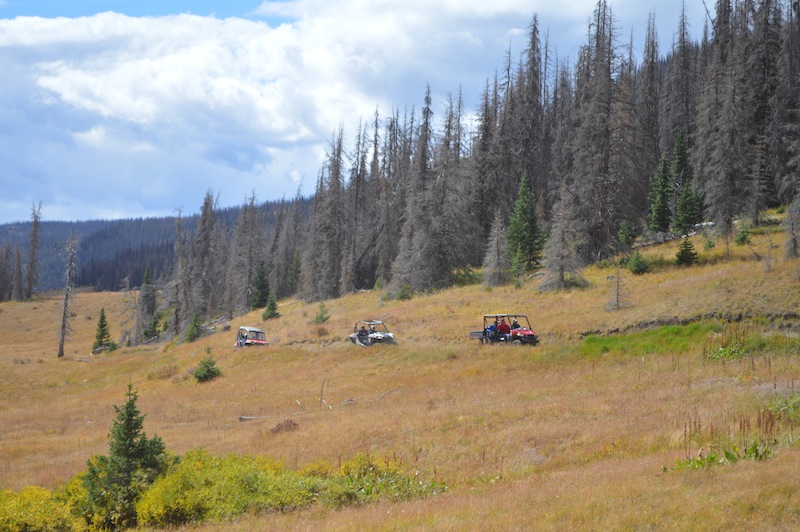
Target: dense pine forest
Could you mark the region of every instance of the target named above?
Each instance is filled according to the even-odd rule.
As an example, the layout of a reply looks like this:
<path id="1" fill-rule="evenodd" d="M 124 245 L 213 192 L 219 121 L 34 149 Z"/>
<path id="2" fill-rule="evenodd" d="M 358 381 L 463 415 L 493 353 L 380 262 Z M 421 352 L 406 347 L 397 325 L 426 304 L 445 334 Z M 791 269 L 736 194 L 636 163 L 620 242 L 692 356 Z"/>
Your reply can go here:
<path id="1" fill-rule="evenodd" d="M 729 242 L 741 224 L 756 225 L 765 208 L 784 206 L 790 238 L 787 253 L 796 255 L 800 205 L 800 14 L 796 0 L 718 0 L 700 36 L 691 34 L 685 15 L 678 19 L 670 50 L 660 50 L 652 16 L 640 59 L 617 26 L 608 1 L 597 0 L 584 44 L 574 62 L 553 56 L 535 15 L 529 23 L 525 54 L 515 59 L 509 53 L 496 74 L 487 79 L 478 110 L 467 111 L 458 90 L 436 110 L 426 88 L 421 106 L 381 112 L 357 125 L 346 146 L 344 126 L 332 133 L 327 158 L 318 174 L 313 196 L 260 205 L 255 192 L 238 210 L 216 210 L 214 192 L 209 190 L 197 216 L 99 223 L 82 239 L 77 284 L 107 290 L 141 286 L 141 310 L 132 341 L 146 341 L 157 322 L 161 334 L 180 335 L 194 322 L 251 310 L 262 275 L 272 296 L 322 300 L 381 285 L 394 297 L 447 287 L 480 274 L 487 285 L 503 283 L 540 267 L 546 272 L 541 288 L 563 288 L 579 281 L 582 266 L 629 250 L 638 238 L 668 233 L 681 236 L 701 222 L 712 223 L 720 242 Z M 43 224 L 34 205 L 31 223 L 2 227 L 0 252 L 0 300 L 25 297 L 24 290 L 40 271 L 39 288 L 63 285 L 63 262 L 56 261 L 71 224 Z"/>

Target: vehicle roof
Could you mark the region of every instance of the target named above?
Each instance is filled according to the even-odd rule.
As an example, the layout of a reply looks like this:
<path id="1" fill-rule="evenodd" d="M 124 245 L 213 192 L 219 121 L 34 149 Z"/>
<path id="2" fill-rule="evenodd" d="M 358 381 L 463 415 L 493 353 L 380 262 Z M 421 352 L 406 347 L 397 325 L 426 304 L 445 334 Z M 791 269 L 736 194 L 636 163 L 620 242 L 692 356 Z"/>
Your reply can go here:
<path id="1" fill-rule="evenodd" d="M 510 314 L 488 314 L 484 315 L 484 318 L 493 317 L 523 317 L 527 318 L 527 314 L 512 313 L 508 313 Z"/>
<path id="2" fill-rule="evenodd" d="M 360 323 L 372 325 L 377 324 L 383 324 L 383 322 L 378 320 L 359 320 L 358 319 L 357 324 Z"/>
<path id="3" fill-rule="evenodd" d="M 254 327 L 245 326 L 241 326 L 240 325 L 239 330 L 244 330 L 248 332 L 263 332 L 262 330 Z"/>

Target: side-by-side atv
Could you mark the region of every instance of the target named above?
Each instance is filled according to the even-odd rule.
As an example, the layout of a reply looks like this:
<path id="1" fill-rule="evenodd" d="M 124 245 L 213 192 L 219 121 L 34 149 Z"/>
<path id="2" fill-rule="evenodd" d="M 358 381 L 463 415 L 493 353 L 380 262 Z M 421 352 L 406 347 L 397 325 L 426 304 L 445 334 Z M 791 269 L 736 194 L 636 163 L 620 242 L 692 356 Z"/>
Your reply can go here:
<path id="1" fill-rule="evenodd" d="M 267 345 L 266 336 L 264 332 L 257 328 L 246 326 L 241 326 L 237 333 L 236 342 L 234 346 L 235 347 L 258 346 Z"/>
<path id="2" fill-rule="evenodd" d="M 365 347 L 379 343 L 392 344 L 396 343 L 393 333 L 389 332 L 388 328 L 382 321 L 374 320 L 359 320 L 354 327 L 354 332 L 348 338 L 355 344 Z"/>
<path id="3" fill-rule="evenodd" d="M 532 328 L 526 314 L 486 314 L 483 319 L 483 329 L 479 331 L 470 331 L 470 339 L 477 339 L 482 343 L 491 344 L 500 343 L 514 345 L 531 345 L 535 346 L 539 343 L 539 339 L 536 333 Z"/>

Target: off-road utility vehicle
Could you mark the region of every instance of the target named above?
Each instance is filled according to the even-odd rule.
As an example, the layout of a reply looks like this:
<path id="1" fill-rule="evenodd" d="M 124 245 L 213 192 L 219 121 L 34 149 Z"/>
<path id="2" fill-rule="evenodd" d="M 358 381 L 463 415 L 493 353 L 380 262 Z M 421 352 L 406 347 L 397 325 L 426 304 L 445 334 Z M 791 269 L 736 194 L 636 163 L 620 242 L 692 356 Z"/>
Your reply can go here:
<path id="1" fill-rule="evenodd" d="M 236 343 L 234 347 L 243 347 L 250 346 L 267 345 L 266 336 L 262 330 L 253 327 L 245 326 L 241 326 L 237 332 Z"/>
<path id="2" fill-rule="evenodd" d="M 483 329 L 479 331 L 470 331 L 470 339 L 476 339 L 483 343 L 491 344 L 498 343 L 502 343 L 514 345 L 538 345 L 539 339 L 535 331 L 532 330 L 529 320 L 525 314 L 488 314 L 483 317 Z M 501 331 L 503 322 L 508 325 L 508 332 L 504 333 Z"/>
<path id="3" fill-rule="evenodd" d="M 378 343 L 396 344 L 393 333 L 389 332 L 388 328 L 382 321 L 374 320 L 358 320 L 354 326 L 354 332 L 348 338 L 355 344 L 365 347 Z"/>

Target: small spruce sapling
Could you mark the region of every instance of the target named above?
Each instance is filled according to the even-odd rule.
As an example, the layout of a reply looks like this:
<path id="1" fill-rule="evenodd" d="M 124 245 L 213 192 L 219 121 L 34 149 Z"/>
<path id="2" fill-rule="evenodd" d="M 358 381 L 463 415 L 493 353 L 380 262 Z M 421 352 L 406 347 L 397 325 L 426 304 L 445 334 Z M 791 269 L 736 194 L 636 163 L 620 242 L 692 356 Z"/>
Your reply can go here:
<path id="1" fill-rule="evenodd" d="M 696 264 L 698 261 L 698 256 L 693 247 L 691 240 L 687 238 L 684 238 L 681 243 L 675 261 L 676 265 L 681 266 L 690 266 Z"/>
<path id="2" fill-rule="evenodd" d="M 196 311 L 193 315 L 192 320 L 185 334 L 185 338 L 187 342 L 192 342 L 198 339 L 202 336 L 202 326 L 199 315 Z"/>
<path id="3" fill-rule="evenodd" d="M 277 318 L 281 316 L 278 310 L 277 303 L 276 299 L 274 294 L 270 293 L 269 297 L 268 297 L 265 309 L 262 314 L 262 320 L 266 321 L 267 320 Z"/>
<path id="4" fill-rule="evenodd" d="M 323 302 L 320 302 L 318 311 L 314 318 L 314 324 L 319 325 L 325 323 L 329 320 L 330 316 Z"/>
<path id="5" fill-rule="evenodd" d="M 81 480 L 86 491 L 83 499 L 75 505 L 74 511 L 81 516 L 92 529 L 117 529 L 137 526 L 137 516 L 135 505 L 141 495 L 170 464 L 170 457 L 160 436 L 148 438 L 143 430 L 143 422 L 145 415 L 141 413 L 136 404 L 138 395 L 129 383 L 126 395 L 126 402 L 122 407 L 113 405 L 116 413 L 109 436 L 109 456 L 96 455 L 89 459 L 87 471 Z"/>
<path id="6" fill-rule="evenodd" d="M 201 383 L 210 381 L 221 375 L 221 369 L 217 367 L 214 359 L 210 356 L 202 359 L 193 374 L 196 380 Z"/>
<path id="7" fill-rule="evenodd" d="M 96 332 L 95 340 L 92 347 L 92 351 L 103 349 L 113 350 L 117 347 L 111 339 L 110 334 L 109 327 L 103 306 L 100 312 Z"/>

